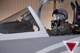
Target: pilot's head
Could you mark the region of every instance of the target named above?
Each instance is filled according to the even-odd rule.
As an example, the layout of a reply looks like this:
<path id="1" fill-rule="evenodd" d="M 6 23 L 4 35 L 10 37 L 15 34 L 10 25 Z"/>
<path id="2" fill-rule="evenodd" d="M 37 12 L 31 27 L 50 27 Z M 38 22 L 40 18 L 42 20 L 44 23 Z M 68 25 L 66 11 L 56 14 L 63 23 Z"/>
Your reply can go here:
<path id="1" fill-rule="evenodd" d="M 55 20 L 60 21 L 64 20 L 64 22 L 67 18 L 68 20 L 68 15 L 66 11 L 67 10 L 61 9 L 57 9 L 53 11 L 52 16 L 54 19 Z"/>

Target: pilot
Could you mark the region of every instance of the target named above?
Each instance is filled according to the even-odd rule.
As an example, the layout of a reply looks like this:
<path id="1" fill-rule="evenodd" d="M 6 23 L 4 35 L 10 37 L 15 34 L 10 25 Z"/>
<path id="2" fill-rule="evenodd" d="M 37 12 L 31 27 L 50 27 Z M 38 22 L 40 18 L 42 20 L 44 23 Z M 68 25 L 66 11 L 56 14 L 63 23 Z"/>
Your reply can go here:
<path id="1" fill-rule="evenodd" d="M 51 36 L 62 35 L 68 35 L 73 34 L 73 31 L 71 27 L 71 24 L 65 21 L 68 19 L 68 15 L 66 11 L 67 10 L 61 9 L 55 9 L 52 14 L 53 20 L 51 22 L 51 28 L 53 29 L 50 30 Z"/>

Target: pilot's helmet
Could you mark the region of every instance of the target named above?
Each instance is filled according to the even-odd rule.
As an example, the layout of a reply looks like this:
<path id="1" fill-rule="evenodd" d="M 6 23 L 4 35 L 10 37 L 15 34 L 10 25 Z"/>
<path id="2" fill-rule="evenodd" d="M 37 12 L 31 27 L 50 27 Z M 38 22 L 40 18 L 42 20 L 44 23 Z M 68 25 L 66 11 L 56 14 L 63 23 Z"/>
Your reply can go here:
<path id="1" fill-rule="evenodd" d="M 55 9 L 52 14 L 52 16 L 55 15 L 56 16 L 56 20 L 64 20 L 64 22 L 67 18 L 68 20 L 68 12 L 67 14 L 66 10 L 62 9 Z"/>

